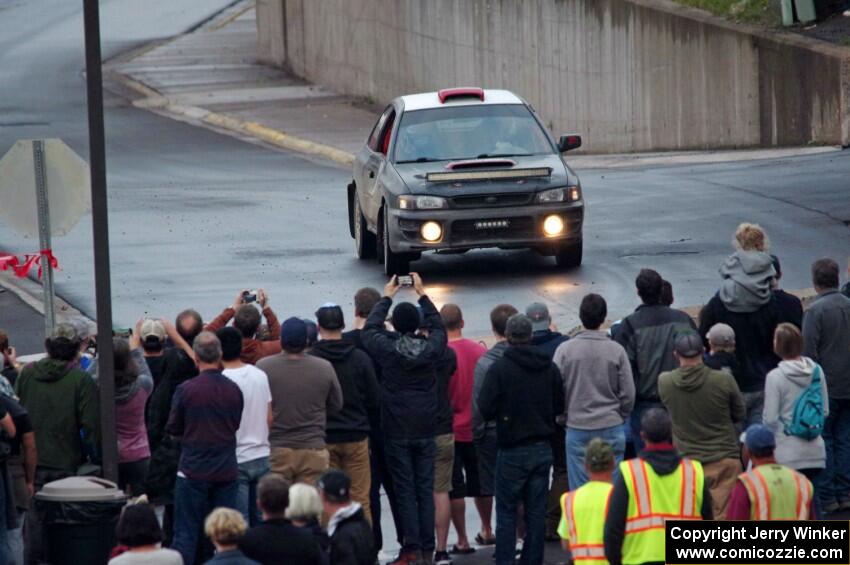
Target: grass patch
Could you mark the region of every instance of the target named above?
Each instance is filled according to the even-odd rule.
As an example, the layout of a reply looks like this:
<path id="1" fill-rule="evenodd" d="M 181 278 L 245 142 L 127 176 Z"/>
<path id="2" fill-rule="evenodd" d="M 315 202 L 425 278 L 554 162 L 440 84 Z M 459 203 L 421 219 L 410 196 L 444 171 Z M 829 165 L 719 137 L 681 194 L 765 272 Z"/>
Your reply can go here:
<path id="1" fill-rule="evenodd" d="M 779 23 L 775 10 L 771 8 L 771 0 L 676 0 L 681 4 L 706 10 L 718 15 L 737 21 L 755 24 L 760 24 L 772 26 Z"/>

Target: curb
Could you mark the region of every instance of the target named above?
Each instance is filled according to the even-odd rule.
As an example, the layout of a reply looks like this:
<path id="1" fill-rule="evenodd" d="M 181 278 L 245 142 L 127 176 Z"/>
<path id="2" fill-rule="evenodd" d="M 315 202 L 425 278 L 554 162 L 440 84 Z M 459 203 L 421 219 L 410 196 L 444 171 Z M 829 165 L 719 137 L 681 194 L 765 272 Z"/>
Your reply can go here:
<path id="1" fill-rule="evenodd" d="M 146 84 L 116 70 L 111 73 L 112 77 L 125 87 L 140 94 L 142 98 L 132 101 L 133 106 L 138 108 L 170 115 L 174 117 L 187 119 L 199 125 L 205 125 L 248 136 L 272 145 L 291 151 L 323 158 L 346 167 L 352 166 L 355 158 L 353 154 L 331 146 L 306 139 L 269 127 L 257 122 L 234 117 L 226 114 L 211 111 L 201 107 L 174 104 L 170 99 Z"/>
<path id="2" fill-rule="evenodd" d="M 36 311 L 39 315 L 44 316 L 43 286 L 30 278 L 20 279 L 8 273 L 0 273 L 0 287 L 4 288 L 19 298 L 25 303 Z M 74 307 L 57 295 L 54 299 L 57 322 L 73 320 L 84 320 L 88 324 L 93 335 L 96 333 L 96 322 Z"/>

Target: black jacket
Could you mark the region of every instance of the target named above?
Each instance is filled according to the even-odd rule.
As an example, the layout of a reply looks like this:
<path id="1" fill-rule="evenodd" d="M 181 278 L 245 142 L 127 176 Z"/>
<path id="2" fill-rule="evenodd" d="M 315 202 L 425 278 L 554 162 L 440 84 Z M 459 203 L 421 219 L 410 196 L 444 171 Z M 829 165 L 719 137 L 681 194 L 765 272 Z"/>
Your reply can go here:
<path id="1" fill-rule="evenodd" d="M 622 565 L 622 551 L 629 500 L 628 490 L 621 473 L 615 473 L 612 493 L 609 500 L 608 513 L 605 523 L 604 536 L 604 545 L 606 557 L 611 565 Z M 670 446 L 666 449 L 644 450 L 639 456 L 648 463 L 658 475 L 668 475 L 678 469 L 681 459 L 674 447 Z M 711 499 L 707 479 L 704 483 L 701 515 L 704 520 L 713 520 Z"/>
<path id="2" fill-rule="evenodd" d="M 151 453 L 151 457 L 145 482 L 145 492 L 151 500 L 161 504 L 171 504 L 181 450 L 179 440 L 166 435 L 165 428 L 170 414 L 172 398 L 178 386 L 198 374 L 195 364 L 182 350 L 171 348 L 164 353 L 162 379 L 151 395 L 146 406 L 146 422 Z"/>
<path id="3" fill-rule="evenodd" d="M 802 329 L 803 309 L 801 300 L 797 297 L 780 289 L 773 290 L 773 295 L 780 317 L 785 322 L 793 323 L 798 329 Z"/>
<path id="4" fill-rule="evenodd" d="M 453 349 L 447 347 L 443 357 L 437 364 L 437 392 L 438 396 L 437 405 L 437 413 L 435 427 L 435 435 L 441 435 L 448 434 L 453 432 L 453 418 L 454 414 L 449 393 L 449 387 L 452 379 L 457 368 L 457 358 Z"/>
<path id="5" fill-rule="evenodd" d="M 695 325 L 689 316 L 683 312 L 661 305 L 641 305 L 635 312 L 623 319 L 618 329 L 614 334 L 614 340 L 625 348 L 631 364 L 636 387 L 636 401 L 660 402 L 657 389 L 657 379 L 661 373 L 675 369 L 678 365 L 673 355 L 674 338 L 680 333 L 695 330 Z"/>
<path id="6" fill-rule="evenodd" d="M 308 529 L 295 527 L 286 519 L 271 519 L 248 530 L 238 543 L 239 547 L 246 556 L 265 565 L 325 565 L 329 563 L 327 555 L 322 548 L 317 539 Z"/>
<path id="7" fill-rule="evenodd" d="M 534 346 L 509 346 L 502 358 L 495 361 L 488 372 L 478 399 L 478 406 L 485 421 L 496 420 L 498 445 L 502 448 L 524 445 L 541 441 L 549 441 L 549 437 L 555 432 L 555 417 L 564 412 L 564 397 L 560 372 L 545 352 Z"/>
<path id="8" fill-rule="evenodd" d="M 539 332 L 534 332 L 532 339 L 532 345 L 536 346 L 547 353 L 551 359 L 553 358 L 556 350 L 560 344 L 565 342 L 570 338 L 560 333 L 547 329 Z"/>
<path id="9" fill-rule="evenodd" d="M 338 412 L 327 415 L 326 439 L 327 443 L 339 443 L 360 441 L 367 438 L 370 430 L 370 416 L 379 410 L 379 390 L 371 359 L 366 353 L 356 348 L 353 343 L 343 340 L 321 340 L 312 347 L 310 354 L 329 361 L 333 366 L 343 394 L 343 408 Z"/>
<path id="10" fill-rule="evenodd" d="M 779 359 L 773 352 L 773 337 L 776 326 L 783 321 L 774 299 L 755 312 L 747 313 L 730 312 L 720 299 L 717 293 L 702 309 L 699 319 L 699 334 L 705 338 L 712 326 L 718 323 L 724 323 L 733 328 L 735 335 L 735 352 L 741 369 L 736 378 L 741 392 L 759 392 L 764 390 L 764 384 L 767 373 L 778 365 Z"/>
<path id="11" fill-rule="evenodd" d="M 374 565 L 377 557 L 373 539 L 372 528 L 366 519 L 362 509 L 358 509 L 354 514 L 338 523 L 330 541 L 330 562 L 334 565 Z"/>
<path id="12" fill-rule="evenodd" d="M 169 348 L 164 355 L 162 370 L 162 375 L 159 385 L 155 388 L 148 401 L 146 408 L 146 423 L 151 452 L 155 451 L 165 434 L 165 428 L 170 414 L 173 395 L 179 385 L 198 374 L 194 361 L 188 357 L 184 351 L 174 348 Z"/>
<path id="13" fill-rule="evenodd" d="M 424 314 L 424 322 L 430 336 L 403 335 L 385 330 L 384 326 L 393 299 L 385 297 L 376 304 L 366 322 L 362 336 L 364 344 L 369 352 L 381 367 L 383 382 L 381 400 L 382 426 L 386 438 L 425 439 L 434 436 L 437 410 L 437 367 L 447 347 L 447 335 L 438 311 L 427 296 L 422 296 L 419 301 Z"/>

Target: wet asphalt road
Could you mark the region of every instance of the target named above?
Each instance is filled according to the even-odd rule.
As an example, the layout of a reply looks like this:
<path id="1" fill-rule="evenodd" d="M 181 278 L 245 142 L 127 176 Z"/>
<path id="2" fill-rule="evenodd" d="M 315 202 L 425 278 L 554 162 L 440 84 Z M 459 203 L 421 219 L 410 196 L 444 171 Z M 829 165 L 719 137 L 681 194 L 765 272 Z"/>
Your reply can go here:
<path id="1" fill-rule="evenodd" d="M 352 292 L 364 285 L 380 286 L 384 281 L 377 265 L 356 261 L 347 231 L 344 190 L 350 174 L 345 170 L 252 144 L 136 109 L 108 93 L 106 118 L 115 324 L 128 325 L 141 315 L 168 315 L 191 305 L 210 318 L 231 302 L 238 289 L 265 287 L 279 315 L 307 315 L 328 299 L 350 307 Z M 540 299 L 549 304 L 560 328 L 577 325 L 577 305 L 584 292 L 603 293 L 614 317 L 628 312 L 637 304 L 632 282 L 639 267 L 654 267 L 673 282 L 677 305 L 699 304 L 711 296 L 717 284 L 716 268 L 730 248 L 731 233 L 740 221 L 757 221 L 767 228 L 786 270 L 786 288 L 808 287 L 808 264 L 817 256 L 828 255 L 845 262 L 850 247 L 850 152 L 727 164 L 580 171 L 587 200 L 585 265 L 566 274 L 555 269 L 553 261 L 525 251 L 477 251 L 461 256 L 427 256 L 413 267 L 421 272 L 436 302 L 456 301 L 464 307 L 469 335 L 486 335 L 489 308 L 502 301 L 522 306 Z M 0 0 L 0 153 L 18 138 L 60 136 L 85 157 L 87 150 L 81 19 L 77 2 Z M 115 0 L 103 8 L 104 49 L 107 56 L 187 28 L 228 2 L 157 0 L 150 9 L 134 8 L 132 2 Z M 56 282 L 64 299 L 94 315 L 90 218 L 86 218 L 69 235 L 53 241 L 61 266 Z M 23 253 L 36 246 L 0 225 L 0 249 Z"/>

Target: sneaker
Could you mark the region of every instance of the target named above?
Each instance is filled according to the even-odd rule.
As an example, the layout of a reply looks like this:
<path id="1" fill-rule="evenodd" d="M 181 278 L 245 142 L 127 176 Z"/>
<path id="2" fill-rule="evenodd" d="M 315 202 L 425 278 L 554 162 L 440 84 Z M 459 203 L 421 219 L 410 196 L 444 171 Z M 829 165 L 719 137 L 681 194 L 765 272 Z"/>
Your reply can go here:
<path id="1" fill-rule="evenodd" d="M 838 506 L 839 506 L 838 511 L 843 512 L 850 510 L 850 499 L 847 499 L 839 501 Z"/>
<path id="2" fill-rule="evenodd" d="M 518 539 L 516 545 L 516 560 L 520 559 L 522 555 L 524 543 L 524 539 Z"/>
<path id="3" fill-rule="evenodd" d="M 822 510 L 824 514 L 832 514 L 838 511 L 840 507 L 839 503 L 835 501 L 831 501 L 823 505 Z"/>
<path id="4" fill-rule="evenodd" d="M 453 565 L 449 555 L 447 551 L 436 551 L 434 558 L 434 565 Z"/>

